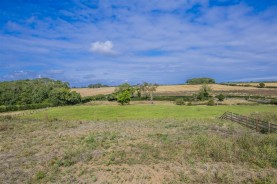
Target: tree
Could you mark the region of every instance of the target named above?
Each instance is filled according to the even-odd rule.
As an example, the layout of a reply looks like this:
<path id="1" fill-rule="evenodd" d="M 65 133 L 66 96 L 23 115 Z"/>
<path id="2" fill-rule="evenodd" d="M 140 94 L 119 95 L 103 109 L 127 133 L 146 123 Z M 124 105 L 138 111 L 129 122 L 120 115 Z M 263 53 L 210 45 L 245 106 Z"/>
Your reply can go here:
<path id="1" fill-rule="evenodd" d="M 153 99 L 153 93 L 157 90 L 155 89 L 159 86 L 157 84 L 153 84 L 145 82 L 140 86 L 141 91 L 144 93 L 145 97 L 150 97 L 150 100 L 152 103 Z"/>
<path id="2" fill-rule="evenodd" d="M 70 92 L 69 92 L 66 99 L 66 103 L 72 105 L 77 104 L 81 102 L 81 95 L 78 93 L 74 91 Z"/>
<path id="3" fill-rule="evenodd" d="M 98 84 L 90 84 L 89 83 L 88 88 L 95 88 L 108 87 L 108 85 L 104 85 L 100 83 L 96 83 Z"/>
<path id="4" fill-rule="evenodd" d="M 117 102 L 121 104 L 121 105 L 128 104 L 129 104 L 129 103 L 131 99 L 131 95 L 130 91 L 126 90 L 122 91 L 117 94 Z"/>
<path id="5" fill-rule="evenodd" d="M 193 79 L 188 79 L 186 82 L 186 83 L 191 85 L 202 84 L 214 84 L 215 82 L 215 80 L 211 78 L 191 78 Z"/>
<path id="6" fill-rule="evenodd" d="M 131 84 L 125 83 L 120 85 L 115 89 L 115 93 L 117 94 L 127 90 L 128 91 L 130 92 L 131 96 L 134 96 L 135 90 L 135 88 L 130 85 Z"/>
<path id="7" fill-rule="evenodd" d="M 259 82 L 259 88 L 265 88 L 265 83 L 261 82 L 260 84 Z"/>
<path id="8" fill-rule="evenodd" d="M 64 88 L 56 88 L 52 90 L 49 95 L 49 101 L 56 106 L 59 105 L 66 105 L 67 100 L 68 96 L 69 90 Z"/>
<path id="9" fill-rule="evenodd" d="M 205 100 L 209 99 L 210 94 L 212 91 L 212 90 L 208 85 L 204 84 L 203 84 L 199 90 L 197 97 L 197 99 L 202 101 Z"/>

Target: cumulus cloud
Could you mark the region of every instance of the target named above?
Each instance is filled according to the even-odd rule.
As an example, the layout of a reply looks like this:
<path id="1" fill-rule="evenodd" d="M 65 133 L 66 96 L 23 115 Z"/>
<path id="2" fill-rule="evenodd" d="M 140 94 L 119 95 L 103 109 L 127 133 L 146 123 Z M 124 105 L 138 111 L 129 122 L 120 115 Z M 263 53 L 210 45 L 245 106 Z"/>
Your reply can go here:
<path id="1" fill-rule="evenodd" d="M 111 41 L 107 41 L 103 42 L 98 41 L 93 43 L 92 42 L 90 49 L 88 49 L 92 52 L 104 55 L 115 55 L 117 52 L 114 50 L 113 49 L 114 46 L 112 42 Z"/>

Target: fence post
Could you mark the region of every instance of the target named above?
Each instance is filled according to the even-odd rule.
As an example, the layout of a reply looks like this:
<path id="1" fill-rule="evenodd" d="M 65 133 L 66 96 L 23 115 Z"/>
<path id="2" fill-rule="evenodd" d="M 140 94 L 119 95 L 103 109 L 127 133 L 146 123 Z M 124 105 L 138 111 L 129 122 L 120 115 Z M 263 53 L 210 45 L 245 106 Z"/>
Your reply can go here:
<path id="1" fill-rule="evenodd" d="M 258 132 L 258 120 L 254 121 L 256 122 L 256 132 Z"/>
<path id="2" fill-rule="evenodd" d="M 268 123 L 268 133 L 270 133 L 270 125 L 271 125 L 269 121 Z"/>

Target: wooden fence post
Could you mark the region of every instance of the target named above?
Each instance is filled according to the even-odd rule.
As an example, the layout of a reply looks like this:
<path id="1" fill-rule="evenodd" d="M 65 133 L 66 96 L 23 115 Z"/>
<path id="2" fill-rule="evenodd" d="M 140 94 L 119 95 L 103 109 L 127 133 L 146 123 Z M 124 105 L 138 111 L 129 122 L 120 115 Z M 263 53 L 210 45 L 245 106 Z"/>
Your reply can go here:
<path id="1" fill-rule="evenodd" d="M 268 123 L 268 133 L 270 133 L 270 125 L 271 125 L 269 121 Z"/>
<path id="2" fill-rule="evenodd" d="M 258 120 L 254 121 L 256 122 L 256 132 L 258 132 Z"/>

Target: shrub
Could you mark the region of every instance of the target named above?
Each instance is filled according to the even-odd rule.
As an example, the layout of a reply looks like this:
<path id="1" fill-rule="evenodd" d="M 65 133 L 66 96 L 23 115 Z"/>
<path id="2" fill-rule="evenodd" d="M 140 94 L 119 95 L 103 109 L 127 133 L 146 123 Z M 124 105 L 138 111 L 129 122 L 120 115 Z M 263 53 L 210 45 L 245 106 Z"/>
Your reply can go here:
<path id="1" fill-rule="evenodd" d="M 179 98 L 175 100 L 175 104 L 178 105 L 185 105 L 185 103 L 183 99 L 184 98 Z"/>
<path id="2" fill-rule="evenodd" d="M 225 97 L 223 94 L 218 94 L 220 95 L 216 96 L 219 101 L 224 101 Z"/>
<path id="3" fill-rule="evenodd" d="M 123 91 L 119 93 L 118 92 L 117 98 L 117 102 L 121 104 L 121 105 L 128 104 L 130 102 L 131 98 L 131 94 L 128 90 L 124 90 L 126 91 Z"/>
<path id="4" fill-rule="evenodd" d="M 82 103 L 86 103 L 92 101 L 93 99 L 93 97 L 89 96 L 87 97 L 82 97 L 81 100 Z"/>
<path id="5" fill-rule="evenodd" d="M 108 101 L 116 101 L 117 99 L 116 95 L 115 94 L 111 94 L 106 97 Z"/>
<path id="6" fill-rule="evenodd" d="M 197 99 L 203 101 L 203 100 L 207 100 L 209 97 L 212 90 L 211 89 L 208 85 L 204 84 L 204 86 L 203 84 L 199 90 L 197 97 Z"/>
<path id="7" fill-rule="evenodd" d="M 210 99 L 207 104 L 209 106 L 214 106 L 215 104 L 214 99 Z"/>
<path id="8" fill-rule="evenodd" d="M 261 88 L 265 88 L 265 83 L 261 83 L 263 82 L 259 83 L 259 86 L 257 87 Z"/>
<path id="9" fill-rule="evenodd" d="M 189 106 L 192 106 L 192 103 L 190 102 L 189 101 L 187 105 Z"/>
<path id="10" fill-rule="evenodd" d="M 272 104 L 277 105 L 277 99 L 273 99 L 269 102 Z"/>

